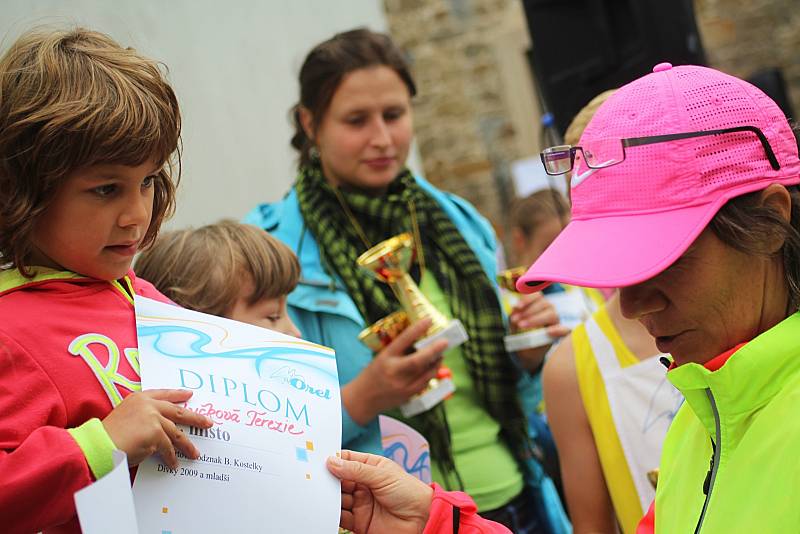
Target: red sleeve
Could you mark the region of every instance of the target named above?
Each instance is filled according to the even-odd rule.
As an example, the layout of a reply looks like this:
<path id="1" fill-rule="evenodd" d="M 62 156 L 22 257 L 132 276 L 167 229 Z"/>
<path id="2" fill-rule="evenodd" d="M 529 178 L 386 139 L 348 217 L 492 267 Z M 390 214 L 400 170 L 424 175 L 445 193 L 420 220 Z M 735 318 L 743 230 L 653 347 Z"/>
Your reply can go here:
<path id="1" fill-rule="evenodd" d="M 509 530 L 501 524 L 484 519 L 477 514 L 477 509 L 471 497 L 464 492 L 446 492 L 436 482 L 432 485 L 434 492 L 428 522 L 422 534 L 454 534 L 454 508 L 459 508 L 459 534 L 510 534 Z"/>
<path id="2" fill-rule="evenodd" d="M 47 375 L 19 345 L 0 332 L 0 517 L 5 518 L 3 531 L 7 533 L 35 532 L 67 522 L 75 515 L 73 493 L 93 482 L 90 469 L 79 446 L 66 430 L 66 412 L 57 390 Z"/>
<path id="3" fill-rule="evenodd" d="M 653 501 L 650 506 L 647 512 L 640 522 L 637 527 L 636 534 L 654 534 L 655 530 L 655 501 Z"/>

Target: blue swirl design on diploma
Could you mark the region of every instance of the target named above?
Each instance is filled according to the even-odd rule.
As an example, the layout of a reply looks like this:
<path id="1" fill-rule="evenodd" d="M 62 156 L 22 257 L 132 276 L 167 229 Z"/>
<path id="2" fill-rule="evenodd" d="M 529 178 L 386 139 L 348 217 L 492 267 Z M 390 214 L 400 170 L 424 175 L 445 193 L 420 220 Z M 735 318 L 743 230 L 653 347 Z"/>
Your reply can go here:
<path id="1" fill-rule="evenodd" d="M 304 366 L 318 371 L 338 383 L 336 374 L 330 372 L 321 366 L 305 361 L 293 359 L 288 357 L 294 355 L 304 356 L 304 360 L 318 358 L 328 360 L 335 360 L 335 355 L 308 349 L 282 346 L 272 347 L 247 347 L 219 352 L 210 352 L 206 350 L 214 340 L 206 333 L 190 327 L 171 325 L 138 325 L 137 332 L 140 339 L 148 337 L 156 337 L 152 342 L 152 347 L 161 354 L 168 357 L 182 359 L 220 358 L 242 360 L 253 360 L 257 374 L 261 376 L 261 364 L 267 360 L 287 362 L 297 366 Z"/>
<path id="2" fill-rule="evenodd" d="M 391 459 L 402 466 L 405 471 L 422 480 L 426 469 L 430 474 L 430 465 L 429 452 L 423 452 L 411 466 L 408 461 L 412 458 L 406 445 L 401 442 L 396 442 L 383 449 L 384 456 Z"/>

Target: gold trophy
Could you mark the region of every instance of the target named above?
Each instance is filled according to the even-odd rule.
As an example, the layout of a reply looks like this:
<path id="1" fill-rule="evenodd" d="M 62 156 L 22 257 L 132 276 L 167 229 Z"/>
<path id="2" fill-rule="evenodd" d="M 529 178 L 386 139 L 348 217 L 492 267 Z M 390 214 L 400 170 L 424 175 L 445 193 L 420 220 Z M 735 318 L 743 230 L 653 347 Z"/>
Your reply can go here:
<path id="1" fill-rule="evenodd" d="M 551 344 L 555 339 L 548 334 L 545 328 L 536 328 L 513 334 L 504 337 L 505 349 L 510 352 L 535 348 Z M 527 271 L 523 266 L 499 272 L 497 276 L 497 280 L 501 288 L 501 293 L 503 302 L 506 312 L 510 314 L 512 308 L 519 302 L 521 295 L 516 288 L 516 282 Z"/>
<path id="2" fill-rule="evenodd" d="M 424 296 L 408 273 L 415 256 L 414 242 L 411 234 L 405 233 L 379 243 L 360 256 L 357 260 L 359 266 L 369 271 L 374 277 L 390 286 L 400 302 L 409 324 L 426 318 L 432 321 L 425 337 L 415 343 L 415 348 L 420 349 L 437 340 L 444 339 L 448 341 L 448 348 L 456 347 L 467 341 L 468 336 L 459 319 L 449 319 L 436 309 Z M 455 388 L 448 370 L 444 369 L 439 378 L 432 379 L 427 388 L 400 407 L 402 413 L 406 418 L 428 410 L 452 394 Z M 393 314 L 370 326 L 358 337 L 369 345 L 370 340 L 393 339 L 389 332 L 396 329 L 399 322 L 397 314 Z M 378 350 L 386 345 L 382 342 Z"/>

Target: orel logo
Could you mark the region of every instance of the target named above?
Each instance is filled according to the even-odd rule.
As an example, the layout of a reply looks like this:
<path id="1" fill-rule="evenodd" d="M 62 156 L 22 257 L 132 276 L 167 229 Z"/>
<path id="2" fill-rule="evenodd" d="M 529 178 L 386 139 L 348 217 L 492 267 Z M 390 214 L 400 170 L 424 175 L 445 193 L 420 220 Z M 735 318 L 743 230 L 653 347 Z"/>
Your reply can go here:
<path id="1" fill-rule="evenodd" d="M 327 388 L 324 390 L 316 388 L 309 384 L 302 375 L 298 374 L 296 370 L 288 366 L 284 366 L 271 373 L 270 378 L 286 384 L 299 391 L 303 391 L 324 399 L 331 399 L 331 390 Z"/>

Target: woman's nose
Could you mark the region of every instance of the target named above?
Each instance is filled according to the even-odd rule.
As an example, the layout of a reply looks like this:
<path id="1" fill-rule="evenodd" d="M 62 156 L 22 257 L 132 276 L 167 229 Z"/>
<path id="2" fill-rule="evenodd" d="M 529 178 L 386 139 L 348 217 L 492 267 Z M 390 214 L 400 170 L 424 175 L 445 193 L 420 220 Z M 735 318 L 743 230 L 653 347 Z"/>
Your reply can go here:
<path id="1" fill-rule="evenodd" d="M 391 144 L 391 137 L 388 126 L 382 118 L 377 118 L 373 128 L 372 143 L 374 146 L 383 148 Z"/>
<path id="2" fill-rule="evenodd" d="M 660 311 L 666 306 L 666 300 L 662 294 L 651 284 L 646 282 L 626 287 L 620 289 L 620 307 L 623 316 L 629 319 L 639 319 L 648 314 Z"/>

